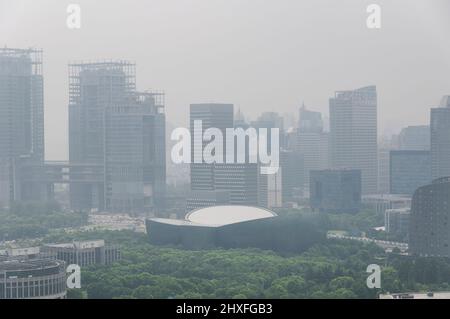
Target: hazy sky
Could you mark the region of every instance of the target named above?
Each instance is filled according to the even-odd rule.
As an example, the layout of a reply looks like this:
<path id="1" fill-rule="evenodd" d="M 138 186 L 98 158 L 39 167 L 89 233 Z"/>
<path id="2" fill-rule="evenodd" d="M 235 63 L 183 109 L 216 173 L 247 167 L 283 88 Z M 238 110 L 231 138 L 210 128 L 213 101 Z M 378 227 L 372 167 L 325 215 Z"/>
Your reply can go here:
<path id="1" fill-rule="evenodd" d="M 0 45 L 11 47 L 38 47 L 44 49 L 46 149 L 48 159 L 65 159 L 67 155 L 67 112 L 68 96 L 67 63 L 74 60 L 127 59 L 136 62 L 138 88 L 142 90 L 152 88 L 165 90 L 168 120 L 177 125 L 187 125 L 189 103 L 208 102 L 230 102 L 241 108 L 244 114 L 253 118 L 263 111 L 295 112 L 303 100 L 312 109 L 328 113 L 328 99 L 336 91 L 374 84 L 378 87 L 380 133 L 394 131 L 403 126 L 428 123 L 429 108 L 438 104 L 442 95 L 450 93 L 450 0 L 174 0 L 0 0 Z M 366 26 L 366 7 L 372 3 L 380 4 L 382 9 L 382 29 L 369 31 Z M 70 30 L 66 27 L 67 7 L 69 3 L 79 3 L 82 9 L 82 26 L 80 30 Z"/>

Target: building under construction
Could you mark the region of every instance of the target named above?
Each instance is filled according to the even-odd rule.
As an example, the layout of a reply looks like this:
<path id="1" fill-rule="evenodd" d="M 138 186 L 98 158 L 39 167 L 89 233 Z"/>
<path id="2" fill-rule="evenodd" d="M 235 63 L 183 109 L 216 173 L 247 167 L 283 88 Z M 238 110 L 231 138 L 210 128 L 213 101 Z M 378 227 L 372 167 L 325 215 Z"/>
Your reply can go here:
<path id="1" fill-rule="evenodd" d="M 38 184 L 24 181 L 24 172 L 22 168 L 25 165 L 35 165 L 39 166 L 43 164 L 45 154 L 44 149 L 44 115 L 42 61 L 42 50 L 24 49 L 0 48 L 0 206 L 9 206 L 12 201 L 19 200 L 37 200 L 43 197 L 43 188 Z"/>
<path id="2" fill-rule="evenodd" d="M 135 64 L 125 61 L 110 61 L 87 63 L 74 63 L 69 65 L 69 162 L 44 162 L 44 122 L 42 50 L 0 49 L 0 207 L 9 207 L 13 201 L 40 201 L 53 199 L 55 184 L 69 184 L 71 208 L 75 210 L 87 210 L 96 209 L 102 211 L 134 213 L 161 211 L 165 204 L 166 168 L 165 159 L 165 121 L 164 92 L 136 92 Z"/>
<path id="3" fill-rule="evenodd" d="M 102 180 L 89 180 L 70 184 L 71 206 L 75 209 L 96 209 L 114 212 L 145 212 L 161 210 L 164 206 L 166 169 L 165 168 L 165 126 L 164 93 L 155 92 L 147 93 L 136 92 L 135 64 L 125 61 L 108 62 L 76 63 L 69 65 L 69 90 L 70 94 L 69 113 L 69 161 L 71 166 L 86 167 L 94 167 L 102 173 Z M 77 169 L 71 168 L 71 175 L 78 173 Z"/>

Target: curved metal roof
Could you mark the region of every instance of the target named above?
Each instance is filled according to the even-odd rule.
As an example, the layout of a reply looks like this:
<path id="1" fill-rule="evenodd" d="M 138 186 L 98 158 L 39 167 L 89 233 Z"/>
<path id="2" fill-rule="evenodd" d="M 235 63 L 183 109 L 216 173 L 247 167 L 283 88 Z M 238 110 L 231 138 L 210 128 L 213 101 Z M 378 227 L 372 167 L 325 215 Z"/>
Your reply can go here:
<path id="1" fill-rule="evenodd" d="M 186 216 L 186 220 L 195 224 L 209 226 L 221 226 L 255 220 L 276 217 L 277 214 L 267 209 L 263 208 L 248 206 L 244 206 L 225 205 L 221 206 L 216 206 L 199 209 L 191 212 Z"/>

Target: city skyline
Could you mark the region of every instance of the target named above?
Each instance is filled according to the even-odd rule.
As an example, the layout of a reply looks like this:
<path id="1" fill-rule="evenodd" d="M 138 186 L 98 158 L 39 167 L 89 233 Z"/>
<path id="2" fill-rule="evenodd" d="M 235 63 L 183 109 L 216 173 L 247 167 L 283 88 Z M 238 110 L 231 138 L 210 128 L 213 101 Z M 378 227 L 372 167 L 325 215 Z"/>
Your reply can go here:
<path id="1" fill-rule="evenodd" d="M 379 133 L 396 132 L 408 125 L 425 125 L 429 119 L 429 108 L 438 104 L 440 96 L 448 94 L 447 77 L 450 69 L 448 39 L 449 22 L 444 15 L 450 8 L 448 1 L 379 1 L 383 11 L 382 29 L 369 31 L 365 24 L 367 4 L 352 0 L 353 5 L 343 6 L 333 1 L 318 0 L 317 6 L 290 0 L 283 4 L 265 3 L 256 8 L 251 3 L 210 1 L 195 4 L 191 2 L 159 3 L 126 2 L 127 10 L 123 10 L 124 0 L 113 3 L 79 1 L 82 11 L 82 26 L 80 30 L 68 30 L 65 24 L 67 16 L 66 9 L 69 2 L 29 1 L 14 1 L 2 0 L 0 4 L 0 39 L 10 47 L 38 47 L 44 49 L 46 65 L 44 70 L 45 84 L 47 159 L 67 159 L 68 155 L 66 136 L 61 133 L 67 131 L 68 94 L 62 88 L 67 86 L 67 63 L 73 60 L 88 60 L 105 57 L 133 60 L 140 66 L 137 76 L 143 88 L 162 88 L 167 94 L 167 121 L 176 126 L 187 126 L 189 104 L 209 102 L 232 103 L 246 115 L 254 119 L 262 112 L 276 110 L 282 113 L 296 114 L 303 100 L 309 109 L 326 114 L 328 96 L 337 90 L 344 90 L 374 84 L 379 90 Z"/>
<path id="2" fill-rule="evenodd" d="M 75 0 L 0 0 L 0 299 L 165 299 L 179 304 L 165 309 L 173 314 L 221 317 L 225 314 L 270 315 L 279 312 L 279 299 L 450 299 L 450 0 L 294 0 L 272 1 L 244 0 Z M 189 300 L 203 300 L 204 305 L 191 305 Z"/>

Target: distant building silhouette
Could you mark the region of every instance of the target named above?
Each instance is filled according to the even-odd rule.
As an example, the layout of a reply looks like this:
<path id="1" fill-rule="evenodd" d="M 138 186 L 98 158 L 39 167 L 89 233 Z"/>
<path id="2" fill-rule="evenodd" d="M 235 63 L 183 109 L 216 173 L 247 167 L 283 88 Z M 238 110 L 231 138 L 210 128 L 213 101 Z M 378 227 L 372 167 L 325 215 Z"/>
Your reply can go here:
<path id="1" fill-rule="evenodd" d="M 390 152 L 390 194 L 396 194 L 413 195 L 416 189 L 430 183 L 432 179 L 431 174 L 431 157 L 429 151 L 411 150 L 395 150 Z"/>
<path id="2" fill-rule="evenodd" d="M 399 135 L 399 148 L 402 150 L 423 150 L 425 151 L 430 150 L 430 126 L 426 125 L 422 125 L 420 126 L 409 126 L 402 129 Z"/>

